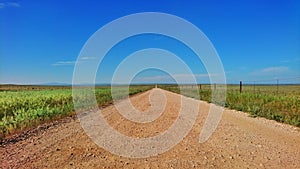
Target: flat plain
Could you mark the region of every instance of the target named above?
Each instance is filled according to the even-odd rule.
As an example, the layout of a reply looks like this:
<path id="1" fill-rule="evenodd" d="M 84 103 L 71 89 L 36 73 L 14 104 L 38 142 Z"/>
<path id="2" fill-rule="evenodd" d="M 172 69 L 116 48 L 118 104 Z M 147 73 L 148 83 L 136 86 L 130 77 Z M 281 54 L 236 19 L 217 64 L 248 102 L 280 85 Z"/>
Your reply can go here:
<path id="1" fill-rule="evenodd" d="M 211 104 L 203 101 L 199 101 L 199 114 L 195 123 L 192 129 L 186 137 L 178 144 L 167 152 L 146 158 L 126 158 L 109 152 L 95 144 L 86 134 L 81 127 L 79 120 L 75 118 L 67 118 L 66 122 L 61 122 L 41 130 L 32 133 L 30 137 L 22 139 L 16 142 L 10 142 L 0 146 L 1 158 L 0 168 L 113 168 L 299 168 L 300 150 L 300 132 L 298 127 L 285 124 L 259 117 L 255 118 L 249 117 L 249 114 L 233 110 L 226 109 L 216 130 L 206 143 L 199 144 L 199 135 L 208 114 L 208 111 Z M 154 136 L 161 133 L 170 127 L 177 117 L 181 104 L 181 98 L 184 96 L 160 89 L 152 89 L 152 90 L 130 97 L 131 102 L 137 110 L 144 111 L 151 107 L 149 99 L 150 94 L 154 91 L 160 97 L 166 97 L 166 105 L 163 114 L 153 122 L 144 124 L 134 123 L 126 119 L 119 113 L 114 105 L 110 105 L 101 109 L 101 113 L 107 115 L 106 119 L 111 126 L 116 130 L 128 136 L 141 138 Z"/>

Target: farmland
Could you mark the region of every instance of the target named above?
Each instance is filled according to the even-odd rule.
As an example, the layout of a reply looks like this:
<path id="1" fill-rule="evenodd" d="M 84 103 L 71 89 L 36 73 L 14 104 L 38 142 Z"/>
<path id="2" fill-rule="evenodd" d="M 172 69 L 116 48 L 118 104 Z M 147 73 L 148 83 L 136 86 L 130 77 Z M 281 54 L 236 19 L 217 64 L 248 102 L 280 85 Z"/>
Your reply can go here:
<path id="1" fill-rule="evenodd" d="M 253 117 L 264 117 L 268 119 L 274 120 L 285 123 L 300 127 L 300 85 L 258 85 L 254 86 L 248 85 L 243 86 L 243 91 L 241 94 L 239 90 L 239 85 L 227 85 L 226 100 L 225 107 L 236 110 L 240 111 L 247 112 Z M 214 86 L 208 85 L 203 85 L 193 86 L 185 85 L 181 87 L 185 92 L 187 96 L 192 97 L 197 97 L 197 88 L 199 93 L 201 100 L 219 104 L 212 99 L 211 96 L 212 90 L 214 90 Z M 160 85 L 159 87 L 163 89 L 171 91 L 176 93 L 180 93 L 180 88 L 176 85 Z"/>
<path id="2" fill-rule="evenodd" d="M 199 114 L 192 128 L 184 139 L 171 149 L 163 153 L 144 158 L 130 158 L 115 154 L 95 142 L 82 127 L 80 120 L 77 118 L 71 118 L 68 122 L 59 123 L 44 130 L 38 130 L 29 136 L 23 136 L 15 142 L 15 141 L 6 142 L 0 146 L 0 168 L 299 168 L 300 150 L 300 132 L 299 128 L 263 118 L 251 118 L 245 113 L 227 109 L 223 113 L 222 118 L 212 136 L 205 142 L 199 144 L 199 135 L 209 114 L 210 104 L 185 98 L 187 106 L 191 103 L 199 103 Z M 151 109 L 152 106 L 149 101 L 149 96 L 155 96 L 152 98 L 165 98 L 166 103 L 163 113 L 156 120 L 149 123 L 139 123 L 133 122 L 120 114 L 118 109 L 114 105 L 122 106 L 125 100 L 110 105 L 101 109 L 101 113 L 105 115 L 105 119 L 108 123 L 115 131 L 131 138 L 141 140 L 155 136 L 162 135 L 174 124 L 182 105 L 181 100 L 183 97 L 175 93 L 159 89 L 152 89 L 141 94 L 135 95 L 130 98 L 132 105 L 141 111 Z M 127 147 L 140 148 L 140 146 L 129 146 L 130 142 L 125 142 L 121 139 L 116 139 L 112 140 L 111 132 L 107 132 L 107 145 L 112 145 L 111 142 L 117 142 L 117 144 L 126 147 L 118 149 L 123 152 Z M 155 148 L 159 151 L 166 146 L 163 145 L 155 147 L 148 145 L 149 150 Z M 184 123 L 179 130 L 176 134 L 186 128 Z M 190 86 L 185 86 L 186 90 L 190 89 Z M 101 130 L 106 128 L 100 128 L 95 130 Z"/>
<path id="3" fill-rule="evenodd" d="M 0 93 L 0 140 L 7 135 L 11 134 L 15 132 L 20 131 L 31 128 L 43 123 L 51 121 L 68 116 L 72 116 L 76 114 L 74 109 L 74 105 L 72 95 L 72 87 L 44 86 L 28 86 L 6 85 L 2 85 Z M 99 106 L 104 106 L 112 103 L 112 100 L 110 87 L 96 87 L 95 92 L 96 99 Z M 131 95 L 145 91 L 154 87 L 152 86 L 130 86 L 129 91 L 129 95 Z M 118 87 L 118 97 L 119 99 L 123 98 L 127 96 L 127 92 L 126 88 L 122 87 Z M 77 98 L 75 99 L 82 99 L 82 102 L 89 102 L 86 98 Z M 79 90 L 84 92 L 86 88 L 82 88 L 77 90 Z"/>
<path id="4" fill-rule="evenodd" d="M 75 115 L 74 105 L 72 95 L 72 87 L 46 86 L 18 86 L 2 85 L 0 92 L 0 132 L 1 138 L 13 133 L 34 127 L 40 124 L 62 118 L 67 116 L 71 116 Z M 253 117 L 263 117 L 285 123 L 300 127 L 300 85 L 280 85 L 279 87 L 267 85 L 247 86 L 243 86 L 243 92 L 240 94 L 238 85 L 227 85 L 227 89 L 225 107 L 241 111 L 247 112 Z M 210 85 L 192 86 L 186 85 L 182 87 L 188 97 L 196 97 L 196 89 L 198 89 L 201 100 L 218 104 L 218 103 L 211 99 L 211 94 L 214 87 Z M 110 87 L 96 87 L 95 92 L 96 99 L 99 106 L 104 106 L 112 103 L 112 99 Z M 129 94 L 131 95 L 151 89 L 154 86 L 133 86 L 130 87 Z M 167 90 L 177 93 L 181 93 L 177 85 L 158 85 L 158 87 Z M 120 99 L 126 97 L 126 91 L 120 86 L 117 97 Z M 80 100 L 84 103 L 88 103 L 91 101 L 81 98 L 75 98 Z M 84 91 L 84 88 L 79 90 Z"/>

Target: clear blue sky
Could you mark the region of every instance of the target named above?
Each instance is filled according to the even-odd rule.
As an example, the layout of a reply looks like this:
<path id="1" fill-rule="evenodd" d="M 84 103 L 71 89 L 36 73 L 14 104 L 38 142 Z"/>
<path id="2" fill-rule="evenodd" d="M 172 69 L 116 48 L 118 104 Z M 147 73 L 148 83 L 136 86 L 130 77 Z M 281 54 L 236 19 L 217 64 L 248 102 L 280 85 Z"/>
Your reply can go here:
<path id="1" fill-rule="evenodd" d="M 90 1 L 31 0 L 13 1 L 0 1 L 0 83 L 7 83 L 26 84 L 55 82 L 72 83 L 74 64 L 81 49 L 90 36 L 101 27 L 113 20 L 126 15 L 141 12 L 162 12 L 176 15 L 187 20 L 195 25 L 205 33 L 215 47 L 223 64 L 227 78 L 228 83 L 236 83 L 240 80 L 259 80 L 281 78 L 300 77 L 300 0 L 257 0 L 227 1 L 182 1 L 176 0 L 154 1 L 134 0 Z M 176 47 L 177 43 L 163 36 L 159 41 L 150 42 L 154 35 L 135 37 L 127 40 L 130 47 L 126 49 L 120 47 L 127 42 L 123 41 L 110 54 L 119 57 L 112 59 L 107 57 L 99 71 L 96 82 L 105 83 L 110 80 L 111 74 L 124 55 L 145 47 L 158 47 L 173 51 L 189 64 L 194 74 L 199 75 L 199 82 L 206 82 L 200 76 L 206 74 L 205 69 L 194 62 L 192 58 L 185 58 L 188 49 Z M 139 79 L 159 81 L 167 77 L 160 72 L 156 71 L 146 71 L 139 74 Z"/>

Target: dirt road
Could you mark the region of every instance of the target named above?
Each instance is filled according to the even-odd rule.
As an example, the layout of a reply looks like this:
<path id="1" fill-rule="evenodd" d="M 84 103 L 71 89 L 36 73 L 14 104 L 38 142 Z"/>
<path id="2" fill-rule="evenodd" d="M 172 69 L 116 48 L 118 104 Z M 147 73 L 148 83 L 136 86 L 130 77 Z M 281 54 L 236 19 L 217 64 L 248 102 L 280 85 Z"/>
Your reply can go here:
<path id="1" fill-rule="evenodd" d="M 300 132 L 299 128 L 294 127 L 261 118 L 252 118 L 244 113 L 231 110 L 225 110 L 217 129 L 209 139 L 204 144 L 199 144 L 199 135 L 208 113 L 209 105 L 208 103 L 200 101 L 199 114 L 195 124 L 187 136 L 177 145 L 165 153 L 146 158 L 128 158 L 115 155 L 103 149 L 96 144 L 86 135 L 81 127 L 79 120 L 73 120 L 50 127 L 46 130 L 42 130 L 38 132 L 33 136 L 15 143 L 9 143 L 0 147 L 0 168 L 300 168 Z M 129 98 L 137 110 L 144 111 L 150 109 L 151 105 L 149 99 L 150 93 L 154 91 L 160 91 L 162 98 L 164 93 L 167 102 L 163 113 L 154 121 L 150 123 L 135 123 L 128 120 L 121 116 L 113 105 L 106 107 L 101 110 L 105 116 L 108 123 L 112 125 L 118 131 L 126 135 L 138 138 L 155 136 L 169 128 L 175 120 L 178 115 L 181 103 L 180 95 L 159 89 L 152 89 L 152 90 Z M 118 125 L 113 125 L 118 120 Z"/>

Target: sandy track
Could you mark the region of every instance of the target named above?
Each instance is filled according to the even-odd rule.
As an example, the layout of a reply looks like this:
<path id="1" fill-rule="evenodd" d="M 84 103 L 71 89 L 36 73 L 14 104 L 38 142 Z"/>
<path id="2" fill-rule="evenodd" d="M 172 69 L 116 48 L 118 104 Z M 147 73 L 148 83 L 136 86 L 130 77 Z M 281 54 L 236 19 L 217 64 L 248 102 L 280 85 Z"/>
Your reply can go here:
<path id="1" fill-rule="evenodd" d="M 209 140 L 202 144 L 198 143 L 201 130 L 209 109 L 209 104 L 205 102 L 200 101 L 199 114 L 195 124 L 189 134 L 178 144 L 170 150 L 160 155 L 147 158 L 137 159 L 127 158 L 112 154 L 96 145 L 83 131 L 78 120 L 74 120 L 51 127 L 47 130 L 38 132 L 36 135 L 16 143 L 12 143 L 0 146 L 0 168 L 122 168 L 228 168 L 300 168 L 300 132 L 298 128 L 268 120 L 261 118 L 250 118 L 247 114 L 231 110 L 225 110 L 221 121 L 217 129 L 209 139 Z M 167 129 L 175 121 L 178 114 L 181 102 L 181 96 L 170 92 L 159 89 L 153 89 L 153 90 L 131 97 L 131 101 L 135 108 L 141 111 L 145 111 L 151 107 L 149 100 L 150 91 L 159 90 L 165 93 L 167 102 L 165 110 L 161 116 L 153 122 L 141 124 L 132 122 L 126 119 L 119 114 L 114 105 L 103 108 L 102 112 L 108 122 L 118 131 L 129 136 L 136 137 L 148 137 L 157 135 Z"/>

